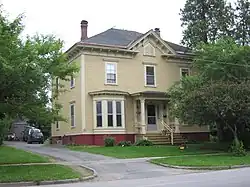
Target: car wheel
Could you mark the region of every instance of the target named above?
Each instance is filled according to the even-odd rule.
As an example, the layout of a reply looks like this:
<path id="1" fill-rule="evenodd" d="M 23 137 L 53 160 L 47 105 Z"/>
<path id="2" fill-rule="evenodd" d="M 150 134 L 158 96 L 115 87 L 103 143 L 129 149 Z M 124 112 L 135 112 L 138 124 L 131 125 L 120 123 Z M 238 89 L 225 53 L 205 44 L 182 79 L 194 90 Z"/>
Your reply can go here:
<path id="1" fill-rule="evenodd" d="M 31 141 L 27 141 L 28 144 L 32 144 L 32 142 Z"/>

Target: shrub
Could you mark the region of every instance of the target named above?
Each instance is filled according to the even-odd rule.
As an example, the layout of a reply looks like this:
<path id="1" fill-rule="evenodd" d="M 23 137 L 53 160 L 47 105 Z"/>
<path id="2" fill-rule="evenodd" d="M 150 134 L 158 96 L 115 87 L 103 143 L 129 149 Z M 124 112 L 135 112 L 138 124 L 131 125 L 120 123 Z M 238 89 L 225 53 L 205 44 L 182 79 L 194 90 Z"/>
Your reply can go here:
<path id="1" fill-rule="evenodd" d="M 151 146 L 154 144 L 149 140 L 144 139 L 136 141 L 135 145 L 138 146 Z"/>
<path id="2" fill-rule="evenodd" d="M 106 136 L 108 137 L 105 137 L 104 142 L 105 147 L 111 147 L 115 145 L 115 138 L 110 136 Z"/>
<path id="3" fill-rule="evenodd" d="M 124 147 L 125 146 L 131 146 L 132 145 L 131 141 L 121 141 L 116 145 Z"/>
<path id="4" fill-rule="evenodd" d="M 234 141 L 231 146 L 231 152 L 232 152 L 234 156 L 246 156 L 246 154 L 247 154 L 245 149 L 244 148 L 243 142 L 241 141 L 240 140 L 239 144 L 235 144 L 235 141 Z"/>

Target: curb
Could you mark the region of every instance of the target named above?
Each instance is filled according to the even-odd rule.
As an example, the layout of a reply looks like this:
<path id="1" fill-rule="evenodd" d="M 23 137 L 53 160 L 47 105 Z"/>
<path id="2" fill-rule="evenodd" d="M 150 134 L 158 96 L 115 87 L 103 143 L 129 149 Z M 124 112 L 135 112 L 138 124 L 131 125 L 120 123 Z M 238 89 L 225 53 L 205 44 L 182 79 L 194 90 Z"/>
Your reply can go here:
<path id="1" fill-rule="evenodd" d="M 250 165 L 241 165 L 225 166 L 207 166 L 203 167 L 193 166 L 194 167 L 190 166 L 181 166 L 171 165 L 159 163 L 149 162 L 151 163 L 165 167 L 177 169 L 182 169 L 197 170 L 219 170 L 234 169 L 243 168 L 250 167 Z"/>
<path id="2" fill-rule="evenodd" d="M 59 180 L 47 181 L 35 182 L 37 181 L 27 182 L 23 182 L 5 183 L 0 183 L 0 187 L 12 187 L 29 186 L 49 185 L 58 184 L 65 184 L 81 182 L 93 179 L 98 176 L 96 171 L 95 170 L 91 168 L 86 166 L 80 165 L 79 167 L 89 170 L 94 174 L 91 175 L 86 177 L 71 179 Z"/>

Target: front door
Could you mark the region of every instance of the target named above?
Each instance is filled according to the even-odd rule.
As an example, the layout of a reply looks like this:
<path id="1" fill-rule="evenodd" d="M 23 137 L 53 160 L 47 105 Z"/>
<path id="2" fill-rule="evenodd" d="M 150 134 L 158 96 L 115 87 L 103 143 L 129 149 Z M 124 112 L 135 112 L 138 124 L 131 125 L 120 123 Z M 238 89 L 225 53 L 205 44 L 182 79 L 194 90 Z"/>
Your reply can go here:
<path id="1" fill-rule="evenodd" d="M 157 131 L 157 127 L 156 114 L 156 106 L 152 104 L 148 104 L 147 107 L 147 131 Z"/>

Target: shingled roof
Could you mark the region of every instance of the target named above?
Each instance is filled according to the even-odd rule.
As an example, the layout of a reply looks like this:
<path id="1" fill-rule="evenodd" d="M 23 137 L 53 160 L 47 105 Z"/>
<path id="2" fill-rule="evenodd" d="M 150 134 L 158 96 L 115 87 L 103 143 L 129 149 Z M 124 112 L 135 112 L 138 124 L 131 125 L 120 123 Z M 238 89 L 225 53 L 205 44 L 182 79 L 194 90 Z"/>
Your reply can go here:
<path id="1" fill-rule="evenodd" d="M 143 35 L 144 34 L 134 31 L 125 30 L 119 29 L 111 28 L 99 34 L 93 36 L 82 41 L 81 42 L 81 43 L 86 44 L 92 44 L 108 46 L 115 46 L 125 48 L 131 43 Z M 185 47 L 171 42 L 165 41 L 172 49 L 178 52 L 184 52 L 182 53 L 189 52 L 191 50 Z"/>

